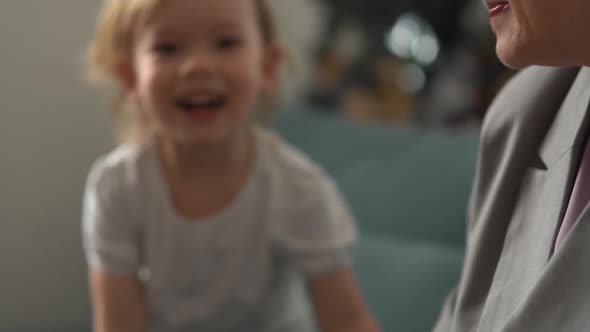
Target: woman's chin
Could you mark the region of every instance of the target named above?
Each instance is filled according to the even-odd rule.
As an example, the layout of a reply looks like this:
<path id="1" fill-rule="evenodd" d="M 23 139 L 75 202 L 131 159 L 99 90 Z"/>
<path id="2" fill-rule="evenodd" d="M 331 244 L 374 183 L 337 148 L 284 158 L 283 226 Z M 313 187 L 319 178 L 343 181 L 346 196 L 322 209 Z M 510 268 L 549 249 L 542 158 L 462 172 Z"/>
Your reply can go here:
<path id="1" fill-rule="evenodd" d="M 532 64 L 527 58 L 524 54 L 514 47 L 510 45 L 506 45 L 498 42 L 496 48 L 496 52 L 499 59 L 503 64 L 509 68 L 514 69 L 520 69 Z"/>
<path id="2" fill-rule="evenodd" d="M 508 12 L 492 20 L 492 27 L 497 38 L 496 45 L 496 53 L 501 62 L 508 67 L 514 69 L 519 69 L 534 64 L 534 53 L 531 48 L 532 44 L 531 35 L 517 22 L 516 17 L 512 12 Z"/>
<path id="3" fill-rule="evenodd" d="M 538 49 L 531 38 L 525 38 L 524 33 L 512 32 L 508 33 L 507 31 L 502 35 L 498 35 L 496 50 L 497 55 L 501 62 L 508 67 L 514 69 L 520 69 L 532 65 L 543 65 L 542 61 L 544 56 L 542 54 L 538 54 Z"/>
<path id="4" fill-rule="evenodd" d="M 568 53 L 564 51 L 564 48 L 548 48 L 543 45 L 536 45 L 533 43 L 524 43 L 520 44 L 514 43 L 504 43 L 498 42 L 496 48 L 497 56 L 502 63 L 509 68 L 517 70 L 533 65 L 546 66 L 561 66 L 582 65 L 581 61 L 575 61 L 575 59 L 568 57 Z M 558 52 L 555 50 L 561 50 Z"/>
<path id="5" fill-rule="evenodd" d="M 563 38 L 559 37 L 544 36 L 544 38 L 535 38 L 532 34 L 521 31 L 499 34 L 497 39 L 496 50 L 497 55 L 501 62 L 508 67 L 514 69 L 521 69 L 525 67 L 533 65 L 546 66 L 562 66 L 583 65 L 582 61 L 571 55 L 575 53 L 568 49 L 568 44 L 563 42 Z"/>

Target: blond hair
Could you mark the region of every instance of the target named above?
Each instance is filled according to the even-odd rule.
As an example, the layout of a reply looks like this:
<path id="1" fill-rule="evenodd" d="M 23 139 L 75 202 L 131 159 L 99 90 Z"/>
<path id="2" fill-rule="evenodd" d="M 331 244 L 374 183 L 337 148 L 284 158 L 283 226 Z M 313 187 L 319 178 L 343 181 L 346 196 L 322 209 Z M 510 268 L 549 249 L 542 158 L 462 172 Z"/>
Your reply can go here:
<path id="1" fill-rule="evenodd" d="M 132 105 L 126 93 L 120 78 L 120 66 L 127 59 L 132 57 L 135 33 L 136 28 L 140 20 L 151 13 L 155 8 L 165 0 L 106 0 L 97 23 L 95 35 L 87 50 L 87 68 L 89 79 L 93 82 L 119 85 L 119 95 L 115 98 L 112 109 L 118 127 L 117 134 L 119 141 L 143 142 L 152 134 L 151 124 L 145 114 Z M 275 24 L 270 8 L 266 0 L 255 0 L 259 28 L 265 45 L 276 42 L 277 36 Z"/>

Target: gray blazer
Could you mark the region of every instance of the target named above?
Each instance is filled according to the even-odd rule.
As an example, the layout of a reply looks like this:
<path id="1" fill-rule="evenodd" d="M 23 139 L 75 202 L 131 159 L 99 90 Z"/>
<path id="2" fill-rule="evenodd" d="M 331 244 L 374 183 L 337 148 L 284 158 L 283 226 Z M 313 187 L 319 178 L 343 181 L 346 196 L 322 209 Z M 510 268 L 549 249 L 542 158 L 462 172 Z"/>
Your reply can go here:
<path id="1" fill-rule="evenodd" d="M 468 212 L 468 228 L 467 251 L 460 282 L 448 297 L 434 331 L 439 332 L 533 332 L 590 331 L 590 209 L 585 210 L 561 247 L 554 253 L 554 241 L 566 208 L 588 133 L 588 111 L 590 100 L 590 68 L 557 68 L 533 67 L 523 71 L 509 83 L 493 104 L 484 123 L 478 168 Z"/>

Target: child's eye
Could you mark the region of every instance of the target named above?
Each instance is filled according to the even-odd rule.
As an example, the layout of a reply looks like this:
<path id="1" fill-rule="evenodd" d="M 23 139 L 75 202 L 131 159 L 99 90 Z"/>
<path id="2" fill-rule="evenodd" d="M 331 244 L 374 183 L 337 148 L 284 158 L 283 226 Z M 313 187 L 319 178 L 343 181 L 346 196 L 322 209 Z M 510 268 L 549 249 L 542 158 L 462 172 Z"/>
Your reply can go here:
<path id="1" fill-rule="evenodd" d="M 229 37 L 225 38 L 222 38 L 217 41 L 217 46 L 218 48 L 223 50 L 228 49 L 232 49 L 241 46 L 242 42 L 241 38 L 235 37 Z"/>
<path id="2" fill-rule="evenodd" d="M 159 55 L 168 56 L 175 55 L 179 50 L 179 46 L 173 43 L 172 43 L 162 42 L 164 43 L 160 43 L 156 44 L 153 48 L 153 51 Z"/>

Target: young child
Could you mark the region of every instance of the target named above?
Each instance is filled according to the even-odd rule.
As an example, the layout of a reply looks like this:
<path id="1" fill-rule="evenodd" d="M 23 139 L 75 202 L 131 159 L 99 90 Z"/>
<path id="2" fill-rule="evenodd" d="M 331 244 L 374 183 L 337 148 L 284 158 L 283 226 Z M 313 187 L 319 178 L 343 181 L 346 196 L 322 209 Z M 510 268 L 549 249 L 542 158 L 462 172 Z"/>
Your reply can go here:
<path id="1" fill-rule="evenodd" d="M 91 69 L 102 78 L 119 85 L 122 96 L 118 108 L 125 138 L 121 146 L 95 163 L 88 178 L 84 201 L 83 238 L 89 269 L 95 332 L 219 331 L 264 332 L 310 331 L 314 329 L 314 313 L 322 331 L 375 331 L 377 327 L 361 297 L 351 269 L 351 253 L 356 237 L 353 219 L 332 181 L 316 166 L 269 131 L 253 125 L 251 111 L 262 95 L 270 93 L 274 88 L 281 55 L 267 4 L 259 0 L 108 0 L 98 24 L 97 35 L 89 50 Z M 305 298 L 309 292 L 312 305 Z"/>

